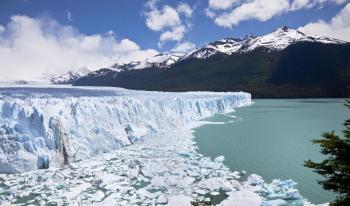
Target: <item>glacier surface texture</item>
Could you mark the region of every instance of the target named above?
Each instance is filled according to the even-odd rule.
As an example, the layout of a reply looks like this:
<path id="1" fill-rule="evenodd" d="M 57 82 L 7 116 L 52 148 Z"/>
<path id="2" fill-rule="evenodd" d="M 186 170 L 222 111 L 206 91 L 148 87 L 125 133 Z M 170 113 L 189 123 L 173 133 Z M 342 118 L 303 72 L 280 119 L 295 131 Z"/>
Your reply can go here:
<path id="1" fill-rule="evenodd" d="M 30 87 L 14 88 L 8 87 L 1 90 L 0 108 L 0 130 L 1 140 L 0 173 L 12 173 L 44 168 L 61 165 L 90 157 L 99 153 L 106 153 L 122 147 L 155 135 L 161 131 L 178 128 L 214 114 L 232 111 L 236 107 L 250 104 L 250 95 L 246 93 L 198 93 L 194 92 L 186 93 L 139 92 L 120 89 L 82 89 L 65 87 L 57 88 L 34 88 Z"/>

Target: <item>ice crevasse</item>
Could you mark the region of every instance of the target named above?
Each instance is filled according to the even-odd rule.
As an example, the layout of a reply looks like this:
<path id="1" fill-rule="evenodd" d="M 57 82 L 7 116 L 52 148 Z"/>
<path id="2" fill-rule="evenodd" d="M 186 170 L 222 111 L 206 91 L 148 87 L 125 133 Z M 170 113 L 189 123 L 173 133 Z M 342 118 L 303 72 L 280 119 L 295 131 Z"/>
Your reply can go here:
<path id="1" fill-rule="evenodd" d="M 120 89 L 105 88 L 97 89 L 87 88 L 51 87 L 47 88 L 27 87 L 18 88 L 12 87 L 0 88 L 0 173 L 14 173 L 56 166 L 85 159 L 92 156 L 114 150 L 154 136 L 158 133 L 188 125 L 217 113 L 231 112 L 237 107 L 251 104 L 251 94 L 242 92 L 215 93 L 211 92 L 196 92 L 176 93 L 135 91 Z"/>

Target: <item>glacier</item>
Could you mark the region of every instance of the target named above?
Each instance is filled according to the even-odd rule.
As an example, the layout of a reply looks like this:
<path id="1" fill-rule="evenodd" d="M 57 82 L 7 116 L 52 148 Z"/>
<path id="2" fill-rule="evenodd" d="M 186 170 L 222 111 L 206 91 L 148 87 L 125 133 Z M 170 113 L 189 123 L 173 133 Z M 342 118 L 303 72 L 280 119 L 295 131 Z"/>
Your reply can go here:
<path id="1" fill-rule="evenodd" d="M 251 104 L 251 95 L 243 92 L 216 93 L 210 92 L 196 92 L 176 93 L 135 91 L 116 88 L 81 88 L 65 86 L 28 86 L 12 87 L 0 87 L 0 170 L 0 205 L 182 205 L 200 204 L 265 206 L 280 205 L 313 205 L 300 195 L 293 180 L 274 180 L 267 184 L 260 175 L 253 174 L 247 177 L 244 172 L 232 171 L 222 163 L 226 159 L 222 156 L 212 159 L 198 153 L 191 129 L 209 122 L 197 121 L 218 113 L 232 112 L 235 108 Z"/>
<path id="2" fill-rule="evenodd" d="M 232 111 L 237 107 L 250 104 L 250 94 L 241 92 L 237 93 L 221 93 L 199 92 L 177 93 L 149 92 L 140 92 L 121 89 L 115 89 L 109 88 L 101 89 L 62 87 L 29 87 L 6 87 L 1 89 L 0 110 L 0 133 L 1 137 L 0 164 L 0 173 L 11 173 L 20 172 L 60 165 L 84 159 L 100 153 L 110 152 L 114 150 L 155 135 L 163 130 L 170 130 L 174 128 L 179 128 L 216 113 L 223 113 Z"/>

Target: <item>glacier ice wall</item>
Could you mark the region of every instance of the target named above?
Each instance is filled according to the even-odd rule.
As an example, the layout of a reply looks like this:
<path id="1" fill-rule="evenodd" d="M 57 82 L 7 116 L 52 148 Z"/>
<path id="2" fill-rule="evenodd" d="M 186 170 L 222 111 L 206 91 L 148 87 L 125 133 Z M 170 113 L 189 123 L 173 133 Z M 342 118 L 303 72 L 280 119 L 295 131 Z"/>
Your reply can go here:
<path id="1" fill-rule="evenodd" d="M 208 117 L 216 113 L 221 113 L 233 111 L 237 107 L 252 103 L 250 94 L 242 92 L 217 93 L 207 92 L 197 92 L 175 93 L 134 91 L 121 89 L 101 88 L 39 87 L 1 87 L 0 92 L 0 173 L 13 173 L 61 165 L 87 158 L 100 153 L 105 153 L 153 136 L 162 131 L 171 131 L 171 129 L 189 125 L 200 119 Z"/>

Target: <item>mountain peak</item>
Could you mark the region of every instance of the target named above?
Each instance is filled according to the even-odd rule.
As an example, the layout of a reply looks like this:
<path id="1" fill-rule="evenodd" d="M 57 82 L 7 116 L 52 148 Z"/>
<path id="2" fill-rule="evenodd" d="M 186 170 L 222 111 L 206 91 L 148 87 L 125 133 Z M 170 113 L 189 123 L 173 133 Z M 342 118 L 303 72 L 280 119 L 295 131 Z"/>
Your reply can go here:
<path id="1" fill-rule="evenodd" d="M 72 84 L 78 79 L 86 75 L 91 72 L 90 70 L 85 67 L 83 67 L 76 70 L 70 70 L 65 73 L 58 75 L 54 75 L 49 79 L 50 83 L 55 84 Z"/>
<path id="2" fill-rule="evenodd" d="M 181 57 L 174 54 L 166 53 L 161 53 L 157 55 L 149 58 L 142 62 L 135 68 L 137 69 L 141 69 L 150 67 L 165 68 L 169 67 L 169 66 L 177 61 L 177 60 Z"/>
<path id="3" fill-rule="evenodd" d="M 282 30 L 285 31 L 285 32 L 289 30 L 290 28 L 286 26 L 283 26 L 278 29 Z"/>
<path id="4" fill-rule="evenodd" d="M 246 35 L 245 35 L 243 39 L 246 40 L 248 40 L 256 38 L 256 36 L 254 34 L 250 33 Z"/>
<path id="5" fill-rule="evenodd" d="M 273 32 L 269 34 L 282 34 L 295 33 L 299 33 L 304 35 L 306 35 L 302 33 L 295 29 L 290 28 L 286 26 L 281 26 L 283 27 L 280 27 Z"/>
<path id="6" fill-rule="evenodd" d="M 222 43 L 223 41 L 224 43 L 231 42 L 240 42 L 244 39 L 238 38 L 227 37 L 225 38 L 224 38 L 220 40 L 219 40 L 212 43 L 218 42 Z"/>
<path id="7" fill-rule="evenodd" d="M 179 60 L 179 58 L 183 56 L 183 53 L 182 55 L 175 53 L 160 53 L 156 55 L 148 58 L 142 61 L 135 61 L 128 63 L 121 64 L 119 63 L 114 64 L 110 67 L 111 69 L 112 70 L 117 72 L 134 70 L 136 69 L 157 68 L 167 68 Z"/>

